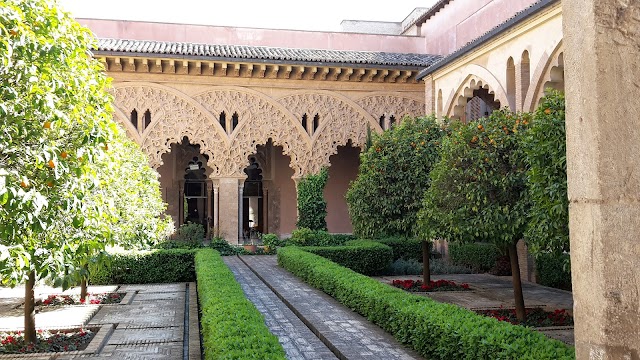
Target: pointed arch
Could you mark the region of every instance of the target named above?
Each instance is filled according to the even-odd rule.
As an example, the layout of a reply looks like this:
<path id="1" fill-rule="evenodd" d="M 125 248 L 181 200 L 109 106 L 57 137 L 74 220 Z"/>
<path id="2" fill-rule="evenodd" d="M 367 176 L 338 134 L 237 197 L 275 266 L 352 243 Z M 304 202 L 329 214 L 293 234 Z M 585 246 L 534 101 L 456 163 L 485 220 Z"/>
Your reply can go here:
<path id="1" fill-rule="evenodd" d="M 194 96 L 195 100 L 211 113 L 218 114 L 225 112 L 228 118 L 237 114 L 237 126 L 233 129 L 227 129 L 230 134 L 230 142 L 228 150 L 224 153 L 217 170 L 212 176 L 217 177 L 226 176 L 245 177 L 244 170 L 248 156 L 256 152 L 256 146 L 265 144 L 271 139 L 274 145 L 283 147 L 283 153 L 291 158 L 290 166 L 294 171 L 294 176 L 301 176 L 310 155 L 311 142 L 297 117 L 276 101 L 257 91 L 240 87 L 222 86 L 208 89 Z"/>
<path id="2" fill-rule="evenodd" d="M 450 97 L 447 102 L 445 115 L 454 118 L 460 118 L 468 100 L 473 97 L 473 91 L 482 88 L 487 90 L 500 104 L 501 107 L 509 104 L 505 90 L 495 76 L 485 68 L 475 64 L 471 64 L 461 69 L 461 73 L 466 74 L 470 74 L 458 82 L 460 84 Z"/>
<path id="3" fill-rule="evenodd" d="M 385 92 L 378 92 L 373 94 L 369 94 L 356 99 L 355 102 L 374 118 L 379 119 L 384 116 L 387 120 L 392 116 L 397 119 L 401 119 L 406 116 L 415 117 L 425 115 L 425 104 L 423 100 L 401 95 L 401 94 Z M 382 127 L 377 130 L 385 130 Z"/>
<path id="4" fill-rule="evenodd" d="M 123 129 L 128 137 L 134 141 L 139 145 L 143 143 L 140 135 L 137 130 L 130 121 L 130 117 L 126 115 L 118 108 L 114 106 L 114 111 L 113 115 L 114 119 Z"/>
<path id="5" fill-rule="evenodd" d="M 558 69 L 563 68 L 564 65 L 560 55 L 564 53 L 564 47 L 563 42 L 561 39 L 557 44 L 544 53 L 540 60 L 532 77 L 532 85 L 535 84 L 535 86 L 530 86 L 527 95 L 523 104 L 523 111 L 534 111 L 540 98 L 544 95 L 544 84 L 552 80 L 552 71 L 555 66 Z"/>
<path id="6" fill-rule="evenodd" d="M 208 111 L 187 95 L 168 87 L 153 83 L 136 82 L 116 84 L 113 89 L 115 107 L 125 114 L 133 109 L 149 109 L 154 115 L 154 120 L 141 136 L 140 143 L 143 150 L 149 157 L 150 166 L 157 168 L 163 164 L 162 155 L 170 151 L 171 143 L 179 143 L 186 135 L 193 143 L 201 146 L 201 151 L 209 156 L 209 166 L 216 170 L 216 162 L 224 151 L 229 141 L 217 122 Z"/>
<path id="7" fill-rule="evenodd" d="M 308 173 L 318 172 L 321 167 L 330 165 L 329 157 L 337 152 L 338 146 L 344 146 L 351 140 L 353 145 L 362 148 L 366 140 L 367 128 L 380 132 L 382 130 L 377 120 L 355 102 L 341 95 L 327 91 L 303 91 L 277 99 L 281 104 L 295 114 L 296 118 L 300 118 L 303 113 L 310 114 L 317 114 L 321 120 L 317 131 L 311 136 L 313 157 L 309 157 Z"/>

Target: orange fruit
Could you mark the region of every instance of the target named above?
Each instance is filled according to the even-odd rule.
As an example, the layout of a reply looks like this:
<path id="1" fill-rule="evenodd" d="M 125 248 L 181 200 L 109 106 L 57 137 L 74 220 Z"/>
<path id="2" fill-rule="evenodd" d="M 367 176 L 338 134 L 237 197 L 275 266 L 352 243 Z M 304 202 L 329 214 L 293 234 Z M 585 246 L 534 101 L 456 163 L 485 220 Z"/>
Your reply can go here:
<path id="1" fill-rule="evenodd" d="M 544 113 L 547 114 L 547 115 L 551 113 L 551 109 L 547 108 L 548 109 L 545 109 Z"/>
<path id="2" fill-rule="evenodd" d="M 21 181 L 20 186 L 23 188 L 27 188 L 28 186 L 28 185 L 25 181 Z"/>
<path id="3" fill-rule="evenodd" d="M 53 160 L 49 160 L 48 165 L 50 168 L 55 168 L 55 164 Z"/>
<path id="4" fill-rule="evenodd" d="M 108 144 L 105 144 L 104 149 L 105 150 L 109 150 L 109 148 Z"/>
<path id="5" fill-rule="evenodd" d="M 481 131 L 483 130 L 483 126 L 484 125 L 480 124 L 476 127 Z"/>
<path id="6" fill-rule="evenodd" d="M 44 128 L 46 129 L 50 129 L 51 127 L 51 122 L 47 121 L 45 121 L 43 125 Z"/>
<path id="7" fill-rule="evenodd" d="M 59 155 L 64 159 L 66 159 L 68 157 L 68 153 L 65 151 L 64 151 Z"/>
<path id="8" fill-rule="evenodd" d="M 49 181 L 45 184 L 49 187 L 53 187 L 53 185 L 54 185 L 52 181 Z"/>

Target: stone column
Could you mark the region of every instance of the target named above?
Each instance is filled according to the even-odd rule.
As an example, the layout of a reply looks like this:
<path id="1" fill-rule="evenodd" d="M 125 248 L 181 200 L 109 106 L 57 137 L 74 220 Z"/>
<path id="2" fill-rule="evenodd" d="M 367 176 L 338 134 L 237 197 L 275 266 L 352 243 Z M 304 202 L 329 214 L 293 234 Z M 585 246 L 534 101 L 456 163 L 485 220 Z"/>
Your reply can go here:
<path id="1" fill-rule="evenodd" d="M 429 115 L 436 112 L 435 103 L 435 99 L 434 84 L 433 79 L 431 74 L 423 78 L 423 80 L 425 83 L 425 114 Z"/>
<path id="2" fill-rule="evenodd" d="M 239 211 L 239 201 L 238 197 L 239 193 L 238 188 L 238 178 L 221 178 L 218 180 L 219 188 L 219 210 L 218 214 L 220 234 L 231 244 L 238 244 L 239 236 L 238 238 L 239 219 L 238 215 Z"/>
<path id="3" fill-rule="evenodd" d="M 219 184 L 214 183 L 213 186 L 213 224 L 215 231 L 216 229 L 216 234 L 213 235 L 217 237 L 220 233 L 219 222 Z"/>
<path id="4" fill-rule="evenodd" d="M 241 242 L 243 238 L 243 191 L 244 181 L 239 179 L 238 184 L 238 234 L 239 242 Z"/>
<path id="5" fill-rule="evenodd" d="M 268 208 L 269 210 L 269 192 L 267 187 L 263 187 L 263 232 L 265 233 L 269 233 L 269 226 L 268 221 L 269 213 Z"/>
<path id="6" fill-rule="evenodd" d="M 570 208 L 570 231 L 576 350 L 577 359 L 640 359 L 640 121 L 640 78 L 640 2 L 612 0 L 563 0 L 563 26 L 566 51 L 565 63 L 567 98 L 567 158 Z"/>

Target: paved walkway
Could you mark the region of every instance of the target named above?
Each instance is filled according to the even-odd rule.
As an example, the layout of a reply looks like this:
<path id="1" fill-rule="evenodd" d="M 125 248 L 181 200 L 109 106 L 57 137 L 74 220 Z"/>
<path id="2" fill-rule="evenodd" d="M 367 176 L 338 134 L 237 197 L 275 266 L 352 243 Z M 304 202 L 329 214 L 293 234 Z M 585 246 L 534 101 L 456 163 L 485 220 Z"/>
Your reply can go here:
<path id="1" fill-rule="evenodd" d="M 36 354 L 29 355 L 24 358 L 42 360 L 68 360 L 84 358 L 101 359 L 132 359 L 200 360 L 200 344 L 196 287 L 195 283 L 128 285 L 104 287 L 89 287 L 90 293 L 114 291 L 127 293 L 120 304 L 102 305 L 73 306 L 46 308 L 36 314 L 36 327 L 46 329 L 55 329 L 81 327 L 94 329 L 97 333 L 87 349 L 81 351 L 62 353 Z M 0 328 L 15 330 L 22 328 L 22 315 L 23 289 L 0 289 Z M 55 289 L 43 287 L 36 289 L 36 298 L 43 298 L 50 293 L 60 293 Z M 6 358 L 15 359 L 23 358 L 16 355 L 0 355 L 0 359 Z M 77 288 L 64 293 L 79 292 Z"/>
<path id="2" fill-rule="evenodd" d="M 284 326 L 269 318 L 286 318 L 285 325 L 294 312 L 302 321 L 290 321 L 296 329 L 296 336 L 309 336 L 309 328 L 316 335 L 311 339 L 307 338 L 310 344 L 317 344 L 321 340 L 333 354 L 329 354 L 321 346 L 321 359 L 344 359 L 422 359 L 418 354 L 399 343 L 390 335 L 358 314 L 340 304 L 332 298 L 320 291 L 310 287 L 288 272 L 277 266 L 276 256 L 241 256 L 242 263 L 232 258 L 224 258 L 250 299 L 267 318 L 267 324 L 275 334 L 282 333 L 279 328 Z M 318 359 L 312 352 L 299 351 L 295 346 L 289 346 L 290 339 L 288 335 L 282 343 L 290 359 Z M 247 275 L 248 266 L 257 276 Z M 264 287 L 265 282 L 272 291 L 270 295 Z M 277 309 L 276 313 L 270 313 L 270 309 Z M 260 284 L 258 278 L 264 281 L 263 285 Z M 288 315 L 277 316 L 281 313 Z"/>

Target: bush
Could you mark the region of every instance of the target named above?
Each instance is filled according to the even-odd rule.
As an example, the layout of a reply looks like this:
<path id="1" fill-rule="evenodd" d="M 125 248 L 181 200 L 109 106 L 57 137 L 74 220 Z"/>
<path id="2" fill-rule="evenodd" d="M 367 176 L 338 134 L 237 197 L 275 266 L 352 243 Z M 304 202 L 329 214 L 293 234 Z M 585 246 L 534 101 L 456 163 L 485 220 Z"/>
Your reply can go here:
<path id="1" fill-rule="evenodd" d="M 376 242 L 364 240 L 353 240 L 346 243 L 345 246 L 319 247 L 309 247 L 303 248 L 307 251 L 326 258 L 359 273 L 367 275 L 374 275 L 383 273 L 386 268 L 392 263 L 392 251 L 390 247 Z"/>
<path id="2" fill-rule="evenodd" d="M 308 228 L 300 228 L 293 231 L 291 237 L 287 242 L 288 245 L 301 246 L 336 246 L 344 244 L 344 236 L 334 236 L 323 230 L 312 230 Z"/>
<path id="3" fill-rule="evenodd" d="M 197 250 L 189 250 L 175 249 L 173 250 L 157 250 L 138 252 L 120 253 L 111 255 L 111 259 L 102 267 L 90 274 L 89 283 L 97 285 L 100 284 L 133 284 L 156 283 L 187 282 L 195 281 L 194 262 L 194 255 Z"/>
<path id="4" fill-rule="evenodd" d="M 196 249 L 201 248 L 204 246 L 201 244 L 199 244 L 188 242 L 172 240 L 167 240 L 160 242 L 155 245 L 154 248 L 159 249 Z"/>
<path id="5" fill-rule="evenodd" d="M 285 359 L 285 353 L 276 336 L 272 334 L 266 326 L 264 318 L 254 306 L 246 297 L 242 289 L 235 279 L 232 273 L 222 260 L 219 253 L 211 249 L 199 250 L 195 257 L 199 301 L 202 315 L 201 324 L 202 343 L 204 350 L 204 359 Z"/>
<path id="6" fill-rule="evenodd" d="M 469 267 L 475 272 L 487 272 L 494 268 L 497 262 L 498 258 L 502 255 L 500 251 L 494 244 L 488 243 L 469 243 L 465 244 L 451 243 L 449 246 L 449 253 L 450 259 L 453 264 Z"/>
<path id="7" fill-rule="evenodd" d="M 397 125 L 379 135 L 373 133 L 372 144 L 361 154 L 358 177 L 350 184 L 346 197 L 355 235 L 365 238 L 375 238 L 399 234 L 413 234 L 417 218 L 417 213 L 421 206 L 422 197 L 430 182 L 429 174 L 433 165 L 439 158 L 437 149 L 442 137 L 446 132 L 446 125 L 442 126 L 433 115 L 429 117 L 413 118 L 406 117 Z"/>
<path id="8" fill-rule="evenodd" d="M 412 259 L 419 261 L 422 261 L 422 241 L 414 238 L 396 237 L 390 237 L 375 240 L 386 245 L 392 248 L 393 252 L 393 260 L 403 259 L 407 260 Z M 429 248 L 432 249 L 432 245 L 430 242 Z"/>
<path id="9" fill-rule="evenodd" d="M 327 168 L 323 168 L 318 174 L 310 174 L 303 177 L 299 182 L 297 188 L 297 193 L 298 219 L 296 225 L 299 228 L 309 228 L 313 230 L 327 230 L 326 221 L 326 208 L 327 204 L 324 198 L 324 189 L 328 180 L 328 172 Z"/>
<path id="10" fill-rule="evenodd" d="M 205 236 L 204 227 L 199 224 L 188 222 L 188 223 L 181 225 L 174 236 L 174 240 L 178 242 L 183 242 L 192 246 L 196 247 L 200 246 Z"/>
<path id="11" fill-rule="evenodd" d="M 396 259 L 390 267 L 387 274 L 396 276 L 401 275 L 422 275 L 423 265 L 422 263 L 414 259 L 410 259 L 406 260 L 402 259 Z M 452 265 L 448 261 L 441 259 L 433 259 L 429 262 L 431 275 L 456 274 L 465 274 L 472 273 L 470 269 L 464 266 Z"/>
<path id="12" fill-rule="evenodd" d="M 224 238 L 217 237 L 212 238 L 209 246 L 213 249 L 217 251 L 223 256 L 242 254 L 244 249 L 232 245 L 228 243 Z"/>
<path id="13" fill-rule="evenodd" d="M 306 252 L 303 248 L 289 247 L 281 249 L 278 255 L 278 264 L 306 282 L 330 295 L 346 306 L 354 310 L 392 334 L 401 342 L 410 346 L 426 358 L 431 359 L 575 359 L 574 349 L 533 330 L 488 318 L 451 304 L 440 303 L 426 297 L 417 296 L 392 287 L 343 267 L 319 256 Z"/>
<path id="14" fill-rule="evenodd" d="M 569 254 L 545 253 L 541 253 L 536 258 L 536 266 L 538 283 L 542 285 L 561 289 L 571 291 L 572 289 L 571 275 L 570 271 L 570 258 Z"/>
<path id="15" fill-rule="evenodd" d="M 284 246 L 285 242 L 278 237 L 277 235 L 270 233 L 266 234 L 264 234 L 261 239 L 264 246 L 269 248 L 269 250 L 274 250 L 278 247 Z"/>

